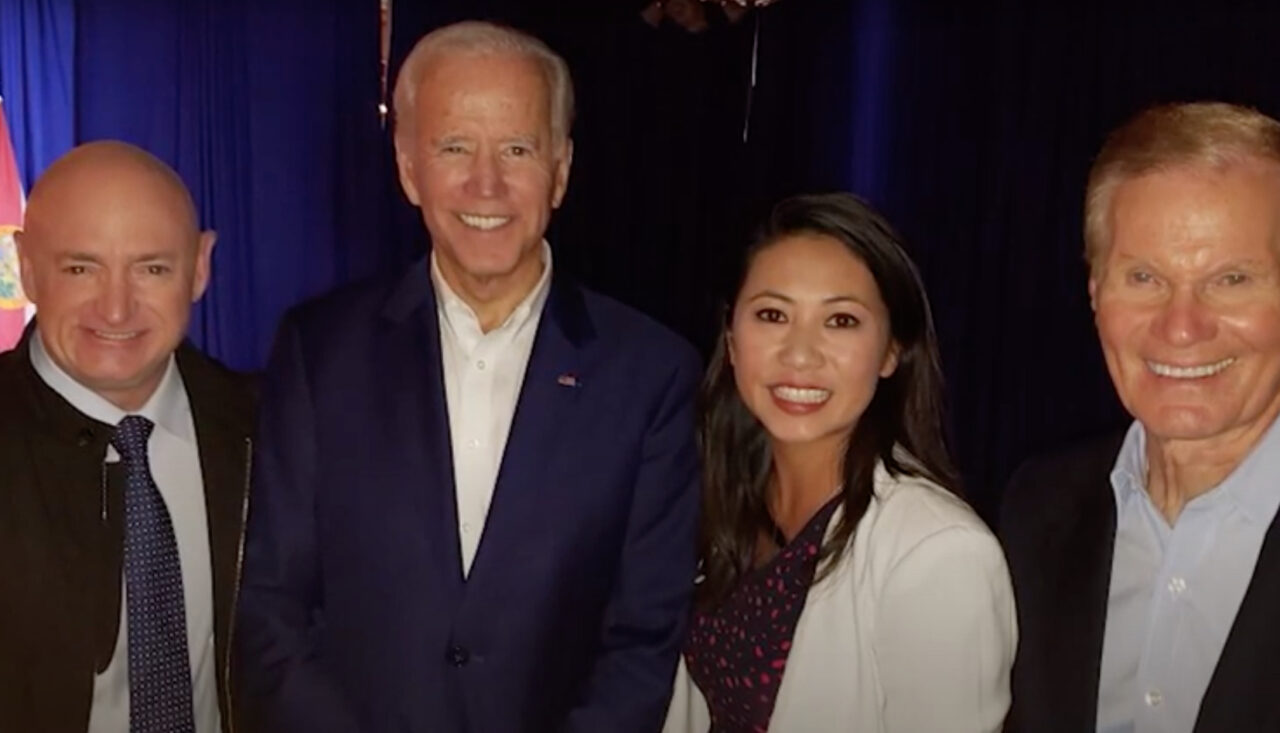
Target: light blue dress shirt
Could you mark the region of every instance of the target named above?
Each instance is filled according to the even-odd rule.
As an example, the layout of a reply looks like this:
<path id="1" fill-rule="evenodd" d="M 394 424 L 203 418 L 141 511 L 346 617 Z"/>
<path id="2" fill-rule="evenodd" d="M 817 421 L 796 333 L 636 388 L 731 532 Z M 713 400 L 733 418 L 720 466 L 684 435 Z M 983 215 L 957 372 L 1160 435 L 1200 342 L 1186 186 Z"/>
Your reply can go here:
<path id="1" fill-rule="evenodd" d="M 1171 528 L 1146 491 L 1145 429 L 1136 421 L 1129 429 L 1110 477 L 1117 507 L 1117 527 L 1102 654 L 1097 724 L 1099 733 L 1191 733 L 1204 695 L 1255 568 L 1263 539 L 1280 505 L 1280 420 L 1273 424 L 1243 462 L 1216 487 L 1187 503 Z"/>

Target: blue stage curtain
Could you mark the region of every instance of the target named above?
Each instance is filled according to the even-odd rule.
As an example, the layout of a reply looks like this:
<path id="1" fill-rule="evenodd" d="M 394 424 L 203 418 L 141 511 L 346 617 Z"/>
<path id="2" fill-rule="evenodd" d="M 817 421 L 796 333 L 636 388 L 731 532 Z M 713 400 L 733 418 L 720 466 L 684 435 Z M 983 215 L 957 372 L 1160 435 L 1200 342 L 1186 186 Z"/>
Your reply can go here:
<path id="1" fill-rule="evenodd" d="M 377 111 L 379 6 L 377 0 L 304 2 L 300 0 L 193 0 L 163 4 L 146 0 L 78 0 L 76 23 L 79 41 L 76 53 L 78 142 L 116 137 L 142 146 L 173 165 L 191 189 L 205 227 L 218 231 L 211 286 L 192 318 L 191 338 L 211 354 L 238 369 L 261 366 L 283 309 L 297 302 L 401 259 L 394 243 L 384 243 L 377 225 L 384 195 L 384 144 Z"/>
<path id="2" fill-rule="evenodd" d="M 74 133 L 73 90 L 74 86 L 75 9 L 73 0 L 0 0 L 0 88 L 20 174 L 27 189 L 50 162 L 72 146 Z"/>

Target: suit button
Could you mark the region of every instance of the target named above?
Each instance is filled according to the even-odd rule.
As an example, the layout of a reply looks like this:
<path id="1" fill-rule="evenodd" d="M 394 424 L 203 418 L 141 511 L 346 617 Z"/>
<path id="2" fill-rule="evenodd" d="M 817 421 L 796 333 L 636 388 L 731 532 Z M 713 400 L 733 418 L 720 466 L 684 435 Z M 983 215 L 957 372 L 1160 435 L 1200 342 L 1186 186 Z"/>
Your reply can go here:
<path id="1" fill-rule="evenodd" d="M 455 645 L 449 647 L 446 653 L 446 659 L 452 666 L 459 667 L 465 666 L 469 660 L 469 654 L 468 650 L 460 646 Z"/>
<path id="2" fill-rule="evenodd" d="M 76 442 L 78 447 L 88 447 L 93 441 L 94 436 L 92 430 L 88 428 L 84 428 L 77 433 Z"/>

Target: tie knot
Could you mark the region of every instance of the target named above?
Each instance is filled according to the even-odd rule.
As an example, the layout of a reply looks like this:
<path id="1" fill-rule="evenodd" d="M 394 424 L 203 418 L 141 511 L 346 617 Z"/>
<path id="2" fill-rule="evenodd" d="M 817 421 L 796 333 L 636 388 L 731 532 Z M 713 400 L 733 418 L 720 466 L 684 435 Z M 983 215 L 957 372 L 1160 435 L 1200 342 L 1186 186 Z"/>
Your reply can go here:
<path id="1" fill-rule="evenodd" d="M 145 460 L 147 453 L 147 442 L 154 426 L 151 420 L 139 415 L 131 415 L 125 417 L 116 427 L 110 440 L 112 445 L 125 461 Z"/>

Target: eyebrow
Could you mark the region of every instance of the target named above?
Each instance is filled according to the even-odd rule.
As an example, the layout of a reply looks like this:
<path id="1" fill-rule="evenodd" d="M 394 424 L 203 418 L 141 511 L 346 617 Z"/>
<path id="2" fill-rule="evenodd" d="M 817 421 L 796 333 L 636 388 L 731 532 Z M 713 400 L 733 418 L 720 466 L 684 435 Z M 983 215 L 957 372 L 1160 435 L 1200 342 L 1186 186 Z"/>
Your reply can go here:
<path id="1" fill-rule="evenodd" d="M 749 298 L 747 302 L 752 302 L 760 299 L 767 298 L 779 300 L 791 304 L 796 303 L 795 299 L 776 291 L 769 290 L 765 290 L 757 293 Z M 862 306 L 867 307 L 865 303 L 859 299 L 851 295 L 835 295 L 822 299 L 824 305 L 843 303 L 850 303 Z"/>
<path id="2" fill-rule="evenodd" d="M 98 264 L 102 263 L 103 259 L 99 256 L 91 253 L 79 251 L 65 252 L 58 255 L 59 259 Z M 175 255 L 171 253 L 147 253 L 140 256 L 132 258 L 132 263 L 137 263 L 163 261 L 168 261 L 176 259 Z"/>

